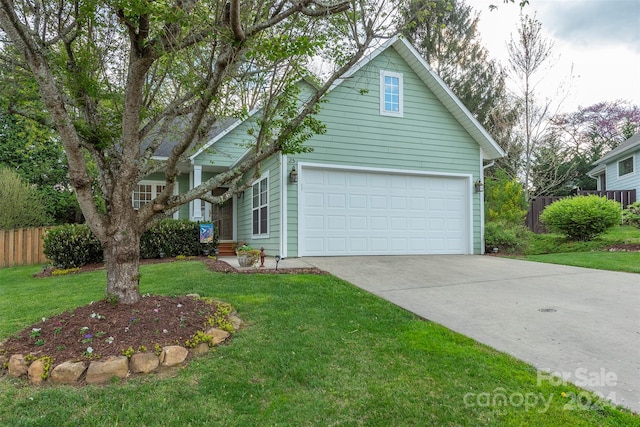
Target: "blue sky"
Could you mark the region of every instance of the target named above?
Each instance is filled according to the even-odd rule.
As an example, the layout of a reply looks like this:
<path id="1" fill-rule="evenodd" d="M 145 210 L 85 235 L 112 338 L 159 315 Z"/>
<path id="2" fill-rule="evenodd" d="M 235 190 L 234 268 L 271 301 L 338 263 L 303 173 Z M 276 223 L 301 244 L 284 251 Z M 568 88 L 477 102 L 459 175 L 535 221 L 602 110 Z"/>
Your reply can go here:
<path id="1" fill-rule="evenodd" d="M 580 106 L 588 106 L 601 101 L 627 100 L 640 106 L 640 0 L 530 0 L 530 4 L 524 8 L 524 12 L 530 15 L 536 14 L 536 18 L 541 22 L 544 36 L 553 41 L 553 60 L 548 64 L 554 66 L 544 71 L 539 86 L 540 93 L 560 104 L 559 111 L 568 112 L 574 111 Z M 520 8 L 513 4 L 504 4 L 502 0 L 467 0 L 480 14 L 480 31 L 482 39 L 494 58 L 506 65 L 508 56 L 506 46 L 512 34 L 516 34 Z M 492 11 L 488 10 L 491 3 L 497 5 L 499 9 Z M 561 95 L 557 94 L 559 87 Z"/>

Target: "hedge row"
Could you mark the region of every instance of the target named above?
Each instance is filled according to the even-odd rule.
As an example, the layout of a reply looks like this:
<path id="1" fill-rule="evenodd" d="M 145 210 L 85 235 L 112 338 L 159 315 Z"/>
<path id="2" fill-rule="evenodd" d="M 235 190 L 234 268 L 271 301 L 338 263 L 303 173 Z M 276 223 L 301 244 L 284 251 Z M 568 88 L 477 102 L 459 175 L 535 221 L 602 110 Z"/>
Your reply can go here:
<path id="1" fill-rule="evenodd" d="M 166 257 L 174 257 L 179 255 L 190 256 L 199 255 L 204 249 L 213 253 L 218 244 L 218 235 L 216 230 L 213 243 L 207 244 L 201 244 L 199 238 L 199 223 L 183 220 L 166 219 L 152 227 L 141 236 L 140 253 L 140 258 L 158 258 L 162 252 Z M 87 264 L 103 262 L 103 251 L 100 243 L 86 224 L 68 224 L 49 230 L 44 239 L 44 253 L 54 264 L 64 268 L 74 268 Z"/>

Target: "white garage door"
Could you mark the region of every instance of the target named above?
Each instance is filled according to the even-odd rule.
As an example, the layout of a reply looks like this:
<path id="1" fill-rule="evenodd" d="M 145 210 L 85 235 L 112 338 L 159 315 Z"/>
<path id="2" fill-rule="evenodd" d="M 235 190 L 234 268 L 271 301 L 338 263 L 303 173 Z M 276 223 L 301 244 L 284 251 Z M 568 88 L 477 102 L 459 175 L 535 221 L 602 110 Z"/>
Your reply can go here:
<path id="1" fill-rule="evenodd" d="M 427 254 L 464 254 L 468 252 L 469 243 L 468 206 L 466 198 L 468 184 L 466 178 L 459 178 L 410 175 L 304 167 L 301 174 L 300 213 L 300 256 L 311 256 Z"/>

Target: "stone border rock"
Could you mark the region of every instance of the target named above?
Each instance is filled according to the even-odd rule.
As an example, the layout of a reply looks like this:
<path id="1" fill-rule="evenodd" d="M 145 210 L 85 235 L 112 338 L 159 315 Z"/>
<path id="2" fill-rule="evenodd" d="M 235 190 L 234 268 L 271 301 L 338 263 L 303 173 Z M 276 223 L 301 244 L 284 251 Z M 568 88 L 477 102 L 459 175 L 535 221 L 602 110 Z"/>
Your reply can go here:
<path id="1" fill-rule="evenodd" d="M 149 374 L 164 368 L 174 367 L 185 363 L 189 355 L 195 356 L 205 354 L 212 348 L 225 342 L 230 336 L 229 332 L 215 328 L 210 328 L 204 333 L 212 338 L 210 343 L 200 343 L 190 350 L 182 346 L 176 345 L 163 347 L 159 355 L 152 352 L 138 353 L 133 354 L 130 359 L 125 356 L 110 356 L 103 360 L 95 360 L 88 363 L 80 361 L 67 361 L 54 366 L 50 366 L 50 361 L 45 357 L 35 359 L 21 354 L 15 354 L 9 357 L 0 355 L 0 376 L 4 373 L 15 378 L 27 377 L 32 385 L 40 385 L 45 383 L 54 384 L 79 385 L 84 384 L 104 384 L 115 378 L 121 379 L 126 378 L 133 374 Z M 235 330 L 239 329 L 243 323 L 241 319 L 236 316 L 230 316 L 229 319 Z"/>

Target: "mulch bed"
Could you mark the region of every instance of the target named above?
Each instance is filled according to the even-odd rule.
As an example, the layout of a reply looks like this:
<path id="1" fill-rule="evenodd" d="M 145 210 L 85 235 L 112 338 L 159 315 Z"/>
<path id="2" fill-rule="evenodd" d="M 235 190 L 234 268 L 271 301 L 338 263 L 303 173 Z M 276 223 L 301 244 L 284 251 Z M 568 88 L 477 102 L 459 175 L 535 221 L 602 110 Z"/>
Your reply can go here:
<path id="1" fill-rule="evenodd" d="M 130 305 L 114 304 L 102 300 L 50 318 L 46 318 L 14 335 L 0 345 L 0 355 L 31 354 L 36 357 L 49 356 L 53 358 L 53 366 L 68 361 L 88 361 L 121 355 L 131 348 L 134 352 L 153 351 L 159 346 L 182 345 L 197 332 L 205 330 L 205 325 L 210 317 L 215 316 L 220 303 L 187 296 L 172 297 L 144 295 L 138 303 Z M 261 268 L 238 270 L 225 262 L 206 257 L 189 257 L 184 260 L 202 260 L 211 271 L 232 274 L 328 274 L 318 268 L 282 268 L 277 270 Z M 104 264 L 84 265 L 72 274 L 104 269 Z M 140 265 L 181 261 L 174 258 L 141 260 Z M 56 268 L 48 268 L 34 276 L 41 277 L 50 277 Z"/>
<path id="2" fill-rule="evenodd" d="M 179 297 L 150 296 L 143 296 L 139 302 L 130 305 L 112 304 L 103 300 L 42 320 L 10 338 L 0 346 L 0 353 L 9 356 L 15 354 L 32 354 L 37 357 L 50 356 L 54 358 L 54 365 L 67 361 L 86 361 L 121 355 L 130 348 L 135 352 L 154 351 L 156 346 L 182 345 L 198 331 L 204 330 L 208 318 L 215 315 L 219 305 L 215 302 L 209 303 L 201 299 L 183 296 Z"/>
<path id="3" fill-rule="evenodd" d="M 614 252 L 640 252 L 640 244 L 617 244 L 615 245 L 608 246 L 605 250 L 607 251 Z"/>

